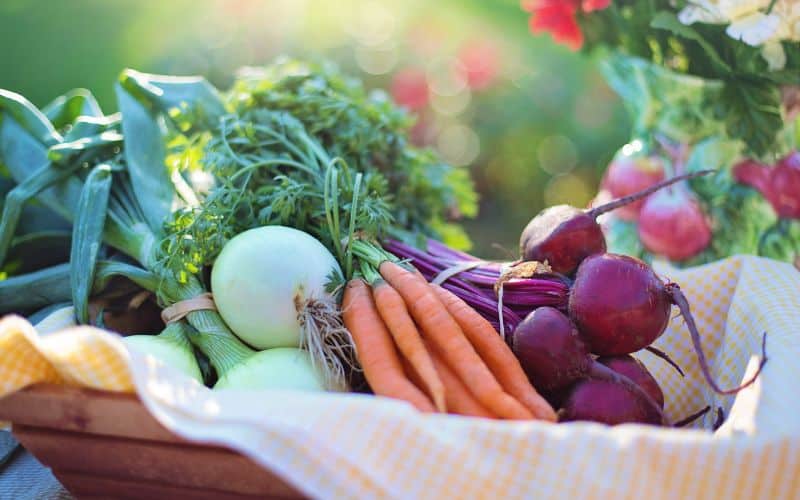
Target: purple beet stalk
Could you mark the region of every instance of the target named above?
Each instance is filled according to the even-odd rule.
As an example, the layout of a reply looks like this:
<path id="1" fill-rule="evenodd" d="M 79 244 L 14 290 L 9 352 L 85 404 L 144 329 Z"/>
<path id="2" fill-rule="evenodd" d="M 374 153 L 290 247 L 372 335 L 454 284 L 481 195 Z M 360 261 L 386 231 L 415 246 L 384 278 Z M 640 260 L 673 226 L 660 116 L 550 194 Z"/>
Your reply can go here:
<path id="1" fill-rule="evenodd" d="M 424 251 L 396 240 L 383 241 L 383 248 L 400 258 L 411 262 L 425 278 L 431 281 L 443 271 L 468 263 L 476 264 L 476 267 L 464 270 L 450 277 L 442 283 L 443 287 L 457 295 L 491 323 L 500 332 L 500 320 L 498 306 L 498 295 L 495 288 L 505 268 L 515 263 L 487 262 L 466 253 L 455 250 L 435 240 L 428 240 L 427 247 Z M 503 313 L 504 336 L 508 337 L 525 316 L 538 307 L 550 306 L 562 309 L 566 307 L 570 283 L 564 277 L 554 274 L 539 274 L 534 277 L 509 279 L 503 283 Z"/>

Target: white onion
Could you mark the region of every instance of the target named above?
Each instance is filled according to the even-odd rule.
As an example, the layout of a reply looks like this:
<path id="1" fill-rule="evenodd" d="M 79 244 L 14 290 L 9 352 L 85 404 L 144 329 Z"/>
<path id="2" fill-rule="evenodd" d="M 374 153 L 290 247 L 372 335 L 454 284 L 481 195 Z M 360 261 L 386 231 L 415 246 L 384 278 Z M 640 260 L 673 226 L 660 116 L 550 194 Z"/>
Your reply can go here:
<path id="1" fill-rule="evenodd" d="M 332 299 L 324 289 L 331 273 L 341 273 L 339 265 L 331 253 L 317 240 L 308 234 L 292 228 L 280 226 L 267 226 L 246 231 L 236 236 L 225 245 L 214 265 L 211 278 L 211 287 L 215 302 L 221 316 L 236 335 L 256 349 L 266 349 L 278 347 L 299 347 L 301 336 L 300 311 L 309 298 L 328 300 Z"/>
<path id="2" fill-rule="evenodd" d="M 309 353 L 296 348 L 284 348 L 271 349 L 259 352 L 238 363 L 223 374 L 213 389 L 270 389 L 312 391 L 324 391 L 325 387 L 323 375 L 313 367 Z"/>

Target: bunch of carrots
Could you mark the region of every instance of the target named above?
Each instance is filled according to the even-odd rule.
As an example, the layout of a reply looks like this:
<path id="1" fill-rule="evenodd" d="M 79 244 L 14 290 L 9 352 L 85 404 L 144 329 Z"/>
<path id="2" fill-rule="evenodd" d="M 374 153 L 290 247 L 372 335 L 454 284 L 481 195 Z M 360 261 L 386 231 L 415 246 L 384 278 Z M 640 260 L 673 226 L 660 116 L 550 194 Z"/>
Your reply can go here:
<path id="1" fill-rule="evenodd" d="M 361 273 L 346 284 L 342 306 L 344 322 L 352 335 L 365 377 L 375 394 L 407 401 L 420 411 L 450 413 L 478 417 L 523 420 L 537 419 L 555 421 L 557 416 L 549 403 L 534 389 L 513 353 L 491 324 L 452 292 L 430 283 L 413 267 L 396 261 L 393 256 L 366 242 L 356 241 L 352 243 L 353 252 L 361 259 Z"/>

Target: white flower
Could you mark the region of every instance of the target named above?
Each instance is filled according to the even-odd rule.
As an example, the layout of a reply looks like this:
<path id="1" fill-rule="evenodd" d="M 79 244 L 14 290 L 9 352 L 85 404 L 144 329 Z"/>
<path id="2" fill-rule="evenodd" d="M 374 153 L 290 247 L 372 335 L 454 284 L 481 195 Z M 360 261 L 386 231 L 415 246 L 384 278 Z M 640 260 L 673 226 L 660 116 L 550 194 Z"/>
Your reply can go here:
<path id="1" fill-rule="evenodd" d="M 768 15 L 760 12 L 754 12 L 743 17 L 737 18 L 732 21 L 727 28 L 726 32 L 730 37 L 740 40 L 749 45 L 754 46 L 760 46 L 776 37 L 778 30 L 781 25 L 781 21 L 778 15 L 773 13 Z"/>
<path id="2" fill-rule="evenodd" d="M 690 25 L 696 22 L 715 24 L 724 24 L 729 22 L 719 9 L 715 2 L 704 0 L 697 0 L 692 2 L 681 10 L 678 15 L 679 21 L 684 24 Z"/>
<path id="3" fill-rule="evenodd" d="M 679 20 L 684 24 L 692 24 L 695 22 L 700 22 L 714 24 L 727 24 L 739 19 L 744 18 L 757 13 L 769 7 L 770 0 L 690 0 L 689 4 L 679 13 Z"/>
<path id="4" fill-rule="evenodd" d="M 781 21 L 777 35 L 777 39 L 784 40 L 800 41 L 800 1 L 794 0 L 778 0 L 773 8 L 772 13 L 778 16 Z"/>
<path id="5" fill-rule="evenodd" d="M 715 24 L 727 24 L 726 33 L 733 38 L 755 47 L 762 47 L 762 55 L 768 63 L 770 70 L 782 69 L 786 62 L 786 56 L 780 41 L 785 40 L 800 41 L 800 0 L 779 0 L 774 4 L 771 13 L 766 13 L 772 0 L 690 0 L 689 4 L 680 11 L 678 18 L 684 24 L 692 24 L 696 22 Z"/>
<path id="6" fill-rule="evenodd" d="M 786 63 L 786 56 L 783 47 L 779 41 L 772 41 L 763 45 L 761 52 L 762 57 L 767 61 L 769 69 L 772 71 L 783 69 Z"/>

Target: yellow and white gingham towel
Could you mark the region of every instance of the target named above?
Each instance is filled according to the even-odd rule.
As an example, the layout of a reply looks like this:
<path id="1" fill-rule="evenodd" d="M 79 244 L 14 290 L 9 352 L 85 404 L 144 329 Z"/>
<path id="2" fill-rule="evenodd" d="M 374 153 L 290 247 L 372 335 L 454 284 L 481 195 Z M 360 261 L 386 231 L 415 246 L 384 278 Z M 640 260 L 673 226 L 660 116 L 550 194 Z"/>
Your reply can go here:
<path id="1" fill-rule="evenodd" d="M 162 424 L 185 438 L 232 447 L 279 474 L 310 496 L 325 498 L 696 498 L 705 499 L 800 498 L 800 273 L 788 265 L 754 257 L 737 257 L 684 272 L 661 267 L 658 271 L 679 283 L 689 297 L 715 374 L 724 387 L 736 385 L 756 368 L 762 331 L 768 331 L 768 362 L 757 383 L 735 397 L 713 396 L 701 378 L 684 324 L 677 318 L 657 344 L 682 366 L 688 375 L 684 380 L 662 361 L 645 353 L 640 356 L 664 387 L 668 416 L 675 420 L 708 405 L 723 408 L 729 420 L 715 433 L 708 432 L 713 415 L 697 423 L 694 431 L 634 425 L 607 427 L 586 422 L 558 425 L 535 422 L 504 422 L 417 413 L 406 404 L 382 398 L 351 394 L 316 394 L 289 392 L 211 391 L 153 360 L 127 351 L 116 336 L 84 326 L 38 338 L 30 325 L 15 317 L 0 322 L 0 396 L 41 380 L 138 393 L 149 410 Z"/>

